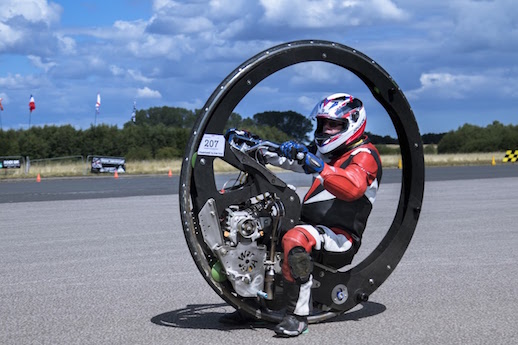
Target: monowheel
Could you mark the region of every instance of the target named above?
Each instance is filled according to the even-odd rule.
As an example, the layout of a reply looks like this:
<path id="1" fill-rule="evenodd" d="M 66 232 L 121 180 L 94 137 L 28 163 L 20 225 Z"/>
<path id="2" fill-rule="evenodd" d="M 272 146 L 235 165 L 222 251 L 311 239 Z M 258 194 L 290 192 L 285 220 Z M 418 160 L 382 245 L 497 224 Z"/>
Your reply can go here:
<path id="1" fill-rule="evenodd" d="M 381 242 L 364 260 L 342 273 L 321 265 L 315 265 L 313 273 L 315 283 L 313 291 L 314 311 L 308 318 L 309 323 L 320 322 L 344 313 L 364 301 L 388 278 L 402 258 L 413 236 L 420 214 L 424 190 L 424 159 L 421 137 L 412 109 L 398 85 L 384 69 L 366 55 L 350 47 L 337 43 L 318 40 L 300 40 L 277 45 L 258 54 L 243 63 L 225 78 L 212 94 L 200 112 L 187 145 L 180 177 L 179 195 L 181 219 L 185 237 L 191 254 L 199 270 L 208 284 L 228 304 L 257 319 L 278 322 L 282 319 L 282 285 L 279 278 L 279 239 L 283 233 L 297 223 L 300 212 L 300 199 L 293 187 L 283 181 L 252 154 L 257 146 L 275 148 L 275 144 L 258 140 L 236 131 L 231 139 L 224 131 L 224 127 L 232 112 L 242 99 L 262 80 L 286 67 L 305 62 L 320 61 L 336 65 L 350 71 L 364 83 L 389 116 L 397 133 L 402 159 L 402 180 L 399 200 L 393 220 Z M 215 160 L 222 160 L 237 170 L 239 177 L 229 186 L 219 187 L 216 182 L 214 164 Z"/>

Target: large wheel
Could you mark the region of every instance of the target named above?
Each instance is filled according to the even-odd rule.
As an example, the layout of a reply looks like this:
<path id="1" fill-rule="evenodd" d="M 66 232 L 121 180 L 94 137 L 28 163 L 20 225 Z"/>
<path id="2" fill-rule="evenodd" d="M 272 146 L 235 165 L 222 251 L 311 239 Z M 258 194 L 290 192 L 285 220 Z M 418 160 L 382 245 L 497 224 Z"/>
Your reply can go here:
<path id="1" fill-rule="evenodd" d="M 273 174 L 245 156 L 227 149 L 222 159 L 240 170 L 253 173 L 254 183 L 227 194 L 219 193 L 214 180 L 213 156 L 197 155 L 204 134 L 222 134 L 227 120 L 234 109 L 250 90 L 267 77 L 288 66 L 311 61 L 322 61 L 340 66 L 350 71 L 363 81 L 390 117 L 397 133 L 402 155 L 402 184 L 398 206 L 392 224 L 378 246 L 361 262 L 344 273 L 331 272 L 316 265 L 313 275 L 321 286 L 313 291 L 313 298 L 326 307 L 308 318 L 310 323 L 320 322 L 349 310 L 367 299 L 387 278 L 397 266 L 408 246 L 415 230 L 421 209 L 424 190 L 424 159 L 420 134 L 414 115 L 402 91 L 388 73 L 369 57 L 350 47 L 328 41 L 304 40 L 279 45 L 259 53 L 241 65 L 225 78 L 213 93 L 202 109 L 193 128 L 186 150 L 181 172 L 179 197 L 182 223 L 187 244 L 198 268 L 207 282 L 227 303 L 254 317 L 276 322 L 280 321 L 282 315 L 259 304 L 253 299 L 240 297 L 223 283 L 217 281 L 211 273 L 214 258 L 201 237 L 199 211 L 209 198 L 214 198 L 219 205 L 229 205 L 254 193 L 260 193 L 266 190 L 273 191 L 288 203 L 299 202 L 298 196 Z M 296 204 L 287 207 L 282 227 L 288 229 L 299 209 Z"/>

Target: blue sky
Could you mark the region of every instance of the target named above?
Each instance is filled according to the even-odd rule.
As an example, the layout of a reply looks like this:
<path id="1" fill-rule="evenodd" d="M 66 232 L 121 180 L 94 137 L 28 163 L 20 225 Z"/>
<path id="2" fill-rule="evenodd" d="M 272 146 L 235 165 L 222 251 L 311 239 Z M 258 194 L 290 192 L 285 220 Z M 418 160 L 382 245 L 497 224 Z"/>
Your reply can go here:
<path id="1" fill-rule="evenodd" d="M 31 124 L 36 126 L 69 124 L 84 130 L 94 123 L 96 96 L 101 93 L 101 107 L 96 122 L 120 126 L 130 120 L 134 101 L 138 109 L 167 105 L 195 110 L 202 107 L 219 83 L 235 68 L 252 56 L 270 47 L 293 40 L 314 39 L 333 41 L 355 48 L 373 59 L 392 75 L 409 100 L 422 133 L 438 133 L 456 129 L 466 123 L 485 126 L 496 120 L 506 124 L 518 125 L 518 3 L 514 0 L 444 0 L 430 1 L 398 0 L 259 0 L 196 0 L 192 1 L 96 0 L 3 0 L 0 15 L 0 95 L 4 109 L 0 114 L 3 129 L 27 128 L 29 120 L 29 96 L 34 95 L 37 109 L 31 114 Z M 311 62 L 289 67 L 264 80 L 235 108 L 243 117 L 270 110 L 293 110 L 307 115 L 319 99 L 336 92 L 346 92 L 364 100 L 368 118 L 368 131 L 378 134 L 396 136 L 388 116 L 358 79 L 348 71 L 323 62 Z"/>

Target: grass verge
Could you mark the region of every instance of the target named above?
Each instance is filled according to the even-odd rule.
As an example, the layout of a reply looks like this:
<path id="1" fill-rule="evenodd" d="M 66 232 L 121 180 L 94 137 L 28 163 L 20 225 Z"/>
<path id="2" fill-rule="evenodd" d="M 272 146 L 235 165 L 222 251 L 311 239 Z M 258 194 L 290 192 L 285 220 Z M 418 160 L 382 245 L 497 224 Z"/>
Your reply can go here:
<path id="1" fill-rule="evenodd" d="M 106 174 L 98 174 L 90 172 L 90 168 L 87 164 L 80 162 L 49 162 L 45 163 L 32 164 L 28 172 L 25 172 L 25 167 L 18 169 L 4 169 L 0 170 L 0 180 L 8 179 L 27 178 L 36 178 L 39 173 L 41 177 L 61 177 L 84 176 L 106 176 Z M 505 152 L 494 152 L 490 153 L 448 154 L 425 154 L 425 166 L 454 166 L 477 165 L 490 165 L 494 162 L 497 165 L 510 163 L 502 163 Z M 172 175 L 179 175 L 181 169 L 182 159 L 166 160 L 128 161 L 126 164 L 126 175 L 154 174 L 156 175 L 167 174 L 171 171 Z M 402 157 L 398 154 L 381 156 L 382 162 L 384 168 L 398 168 Z M 236 170 L 222 160 L 216 159 L 214 164 L 216 172 L 227 172 Z M 271 170 L 278 170 L 274 168 Z"/>

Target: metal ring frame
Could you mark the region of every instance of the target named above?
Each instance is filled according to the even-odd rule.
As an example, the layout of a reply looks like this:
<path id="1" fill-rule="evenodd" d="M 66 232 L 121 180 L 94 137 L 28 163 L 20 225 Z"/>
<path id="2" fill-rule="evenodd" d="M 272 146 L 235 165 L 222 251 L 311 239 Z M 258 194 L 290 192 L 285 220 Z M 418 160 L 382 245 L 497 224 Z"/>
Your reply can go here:
<path id="1" fill-rule="evenodd" d="M 360 78 L 387 112 L 391 119 L 398 137 L 402 156 L 402 184 L 398 206 L 393 222 L 381 242 L 368 257 L 348 271 L 347 291 L 351 297 L 345 303 L 341 303 L 338 309 L 308 317 L 310 323 L 320 322 L 340 314 L 367 300 L 369 296 L 387 279 L 400 261 L 410 242 L 416 227 L 422 204 L 424 189 L 424 159 L 420 134 L 414 115 L 403 93 L 391 76 L 374 61 L 362 53 L 350 47 L 333 42 L 317 40 L 303 40 L 278 45 L 262 52 L 249 59 L 228 75 L 213 93 L 199 114 L 185 152 L 185 159 L 181 168 L 179 196 L 181 217 L 185 237 L 192 256 L 198 268 L 208 283 L 227 303 L 254 317 L 276 322 L 280 320 L 279 315 L 262 311 L 248 304 L 240 298 L 226 290 L 211 278 L 211 269 L 196 236 L 198 232 L 196 218 L 192 211 L 191 193 L 195 193 L 192 181 L 193 167 L 197 149 L 204 133 L 222 133 L 224 125 L 234 109 L 250 90 L 267 77 L 286 67 L 303 62 L 322 61 L 340 66 L 350 71 Z"/>

